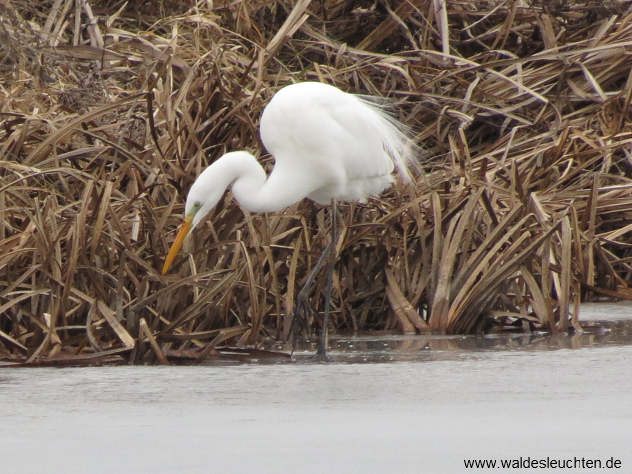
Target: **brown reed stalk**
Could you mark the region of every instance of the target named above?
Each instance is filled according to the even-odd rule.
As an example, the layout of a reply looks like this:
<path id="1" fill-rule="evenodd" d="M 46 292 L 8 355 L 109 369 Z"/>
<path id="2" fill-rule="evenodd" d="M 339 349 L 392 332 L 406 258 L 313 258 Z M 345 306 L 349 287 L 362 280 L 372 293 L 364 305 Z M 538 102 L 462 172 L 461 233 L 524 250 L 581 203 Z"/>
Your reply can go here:
<path id="1" fill-rule="evenodd" d="M 512 329 L 578 330 L 578 301 L 601 296 L 632 299 L 632 162 L 630 157 L 632 80 L 627 52 L 632 45 L 632 11 L 629 2 L 546 2 L 428 1 L 356 2 L 349 0 L 214 2 L 207 4 L 132 2 L 114 6 L 108 0 L 30 2 L 6 0 L 0 4 L 0 359 L 22 364 L 70 364 L 189 360 L 222 357 L 222 344 L 252 348 L 289 336 L 294 298 L 328 239 L 328 221 L 322 208 L 304 201 L 278 214 L 244 215 L 228 193 L 188 243 L 170 276 L 158 272 L 181 215 L 186 192 L 201 170 L 227 150 L 250 149 L 269 168 L 273 162 L 258 140 L 258 122 L 263 107 L 281 86 L 304 79 L 328 82 L 348 91 L 387 97 L 397 118 L 410 127 L 419 150 L 415 185 L 396 188 L 366 204 L 342 204 L 331 324 L 337 329 L 464 333 Z M 318 277 L 311 303 L 322 312 L 325 279 Z"/>

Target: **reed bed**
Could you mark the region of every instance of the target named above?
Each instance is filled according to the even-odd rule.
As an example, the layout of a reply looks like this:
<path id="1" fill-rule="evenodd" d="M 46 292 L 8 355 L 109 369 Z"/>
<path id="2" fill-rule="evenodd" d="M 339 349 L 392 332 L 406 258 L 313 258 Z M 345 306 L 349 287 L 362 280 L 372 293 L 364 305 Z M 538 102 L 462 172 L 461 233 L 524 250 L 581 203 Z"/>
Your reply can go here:
<path id="1" fill-rule="evenodd" d="M 316 0 L 235 1 L 3 0 L 0 4 L 0 358 L 8 364 L 165 363 L 222 357 L 227 346 L 258 357 L 271 341 L 287 341 L 293 317 L 293 300 L 329 239 L 327 211 L 306 200 L 278 214 L 244 215 L 228 192 L 203 226 L 193 234 L 171 274 L 160 276 L 160 268 L 181 217 L 187 190 L 202 169 L 228 150 L 249 149 L 271 168 L 274 160 L 262 150 L 257 124 L 262 110 L 277 89 L 292 82 L 313 80 L 331 83 L 347 91 L 387 97 L 398 119 L 408 126 L 419 149 L 414 185 L 401 185 L 365 204 L 342 204 L 333 299 L 332 329 L 456 333 L 514 330 L 580 331 L 579 302 L 600 297 L 632 299 L 632 61 L 632 2 L 435 0 L 386 1 Z M 310 303 L 322 312 L 325 275 L 318 277 Z M 310 328 L 317 331 L 320 318 L 312 318 Z"/>

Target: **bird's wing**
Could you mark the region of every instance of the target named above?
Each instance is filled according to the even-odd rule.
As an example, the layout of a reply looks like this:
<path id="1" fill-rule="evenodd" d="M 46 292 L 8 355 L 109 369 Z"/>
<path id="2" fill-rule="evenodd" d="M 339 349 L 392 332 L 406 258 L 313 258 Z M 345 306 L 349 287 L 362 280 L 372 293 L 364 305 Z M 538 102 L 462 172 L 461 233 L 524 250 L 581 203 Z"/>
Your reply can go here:
<path id="1" fill-rule="evenodd" d="M 261 121 L 261 135 L 265 146 L 274 156 L 278 167 L 301 170 L 310 174 L 314 189 L 332 183 L 346 183 L 353 180 L 388 175 L 394 170 L 394 154 L 400 153 L 405 137 L 378 107 L 350 94 L 345 93 L 334 87 L 319 83 L 299 83 L 285 88 L 278 92 L 266 108 Z"/>

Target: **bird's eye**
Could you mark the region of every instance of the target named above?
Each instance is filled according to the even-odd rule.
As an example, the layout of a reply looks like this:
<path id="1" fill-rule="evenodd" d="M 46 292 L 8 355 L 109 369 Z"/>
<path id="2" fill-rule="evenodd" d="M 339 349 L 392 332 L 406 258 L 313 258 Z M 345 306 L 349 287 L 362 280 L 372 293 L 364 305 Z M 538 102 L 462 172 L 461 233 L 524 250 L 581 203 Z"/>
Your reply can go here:
<path id="1" fill-rule="evenodd" d="M 197 211 L 201 208 L 201 203 L 199 202 L 194 202 L 193 207 L 194 210 Z"/>

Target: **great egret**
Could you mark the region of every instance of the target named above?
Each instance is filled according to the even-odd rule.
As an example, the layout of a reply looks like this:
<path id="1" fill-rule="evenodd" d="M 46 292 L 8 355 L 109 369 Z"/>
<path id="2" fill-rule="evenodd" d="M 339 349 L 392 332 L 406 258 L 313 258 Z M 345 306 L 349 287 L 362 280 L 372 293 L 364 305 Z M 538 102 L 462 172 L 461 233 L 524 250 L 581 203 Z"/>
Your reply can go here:
<path id="1" fill-rule="evenodd" d="M 244 150 L 226 153 L 203 171 L 193 184 L 186 199 L 184 220 L 165 260 L 162 273 L 168 271 L 186 236 L 213 208 L 230 185 L 234 196 L 242 208 L 252 212 L 268 212 L 279 211 L 307 197 L 320 204 L 331 205 L 332 238 L 297 297 L 294 317 L 306 307 L 309 287 L 329 254 L 329 266 L 326 299 L 317 355 L 321 360 L 326 360 L 328 321 L 336 235 L 336 201 L 365 201 L 368 196 L 380 194 L 394 182 L 394 170 L 406 181 L 410 180 L 407 164 L 411 154 L 410 142 L 402 126 L 382 110 L 373 100 L 344 92 L 333 86 L 316 82 L 300 82 L 280 89 L 265 108 L 260 121 L 260 133 L 263 144 L 274 157 L 275 165 L 269 177 L 254 156 Z"/>

